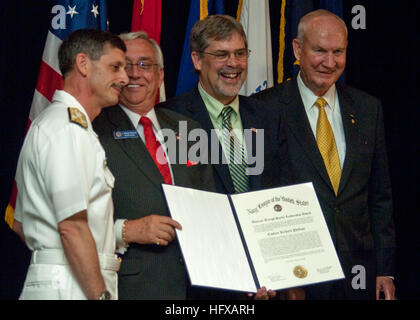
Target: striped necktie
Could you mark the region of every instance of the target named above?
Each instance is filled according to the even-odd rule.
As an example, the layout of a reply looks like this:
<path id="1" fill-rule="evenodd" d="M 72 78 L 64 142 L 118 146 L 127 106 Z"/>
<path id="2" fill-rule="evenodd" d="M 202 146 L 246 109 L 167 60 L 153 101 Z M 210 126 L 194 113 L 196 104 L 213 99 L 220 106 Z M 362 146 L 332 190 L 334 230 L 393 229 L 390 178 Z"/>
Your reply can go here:
<path id="1" fill-rule="evenodd" d="M 341 168 L 336 143 L 332 129 L 325 110 L 325 106 L 327 103 L 325 99 L 319 96 L 315 103 L 319 110 L 319 114 L 317 122 L 316 140 L 320 152 L 324 161 L 325 166 L 334 190 L 334 191 L 337 196 L 341 175 Z"/>
<path id="2" fill-rule="evenodd" d="M 225 152 L 229 152 L 229 169 L 233 184 L 234 185 L 235 193 L 245 192 L 249 190 L 249 178 L 247 174 L 246 175 L 247 162 L 245 158 L 245 154 L 242 143 L 239 140 L 234 133 L 232 129 L 231 116 L 234 111 L 231 106 L 227 106 L 222 109 L 221 114 L 222 118 L 223 138 L 223 143 L 225 148 Z"/>

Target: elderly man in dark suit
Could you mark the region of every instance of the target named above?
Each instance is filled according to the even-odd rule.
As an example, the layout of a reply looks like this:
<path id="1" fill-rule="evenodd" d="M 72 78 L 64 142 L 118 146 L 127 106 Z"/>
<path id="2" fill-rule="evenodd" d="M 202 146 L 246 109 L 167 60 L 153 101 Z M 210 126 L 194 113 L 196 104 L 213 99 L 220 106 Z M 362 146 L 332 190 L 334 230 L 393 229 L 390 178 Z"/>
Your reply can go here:
<path id="1" fill-rule="evenodd" d="M 164 77 L 162 53 L 158 45 L 143 32 L 135 32 L 120 35 L 127 47 L 126 57 L 129 82 L 121 94 L 119 104 L 100 114 L 93 124 L 106 153 L 108 165 L 115 177 L 115 187 L 113 193 L 115 212 L 115 228 L 119 253 L 123 253 L 121 268 L 119 272 L 119 299 L 186 299 L 188 280 L 179 245 L 175 238 L 175 229 L 182 229 L 181 225 L 170 217 L 161 186 L 162 183 L 172 184 L 199 189 L 214 190 L 213 172 L 211 166 L 206 164 L 178 161 L 176 155 L 180 155 L 179 143 L 187 136 L 180 136 L 182 123 L 189 131 L 200 127 L 198 123 L 172 111 L 154 108 L 157 94 Z M 175 138 L 164 141 L 164 131 L 173 133 Z M 187 141 L 187 149 L 191 148 L 191 143 Z"/>
<path id="2" fill-rule="evenodd" d="M 359 90 L 335 83 L 343 72 L 346 64 L 347 30 L 344 22 L 337 16 L 325 10 L 318 10 L 305 15 L 299 23 L 297 38 L 292 41 L 295 57 L 300 61 L 300 72 L 298 77 L 256 95 L 257 98 L 264 100 L 281 113 L 285 121 L 289 155 L 294 174 L 299 182 L 312 181 L 322 208 L 346 276 L 346 280 L 306 287 L 307 299 L 379 299 L 382 291 L 386 299 L 394 299 L 395 288 L 392 278 L 395 274 L 394 261 L 395 240 L 392 213 L 392 198 L 385 143 L 382 107 L 379 100 Z"/>
<path id="3" fill-rule="evenodd" d="M 198 74 L 199 82 L 196 88 L 181 96 L 170 99 L 164 103 L 158 105 L 158 109 L 167 108 L 183 114 L 199 122 L 206 131 L 210 138 L 215 132 L 219 132 L 216 139 L 209 139 L 209 161 L 213 166 L 217 191 L 226 194 L 237 193 L 284 185 L 292 181 L 288 165 L 284 131 L 281 125 L 280 114 L 266 107 L 264 103 L 255 99 L 237 95 L 247 76 L 249 52 L 245 33 L 241 24 L 232 17 L 225 15 L 211 15 L 195 24 L 190 34 L 190 44 L 191 56 L 195 70 Z M 207 291 L 205 293 L 197 291 L 195 297 L 230 298 L 241 298 L 241 295 Z M 272 291 L 266 292 L 263 287 L 255 296 L 267 298 L 274 295 Z M 288 298 L 302 298 L 301 290 L 292 290 L 288 292 Z M 226 129 L 230 131 L 229 138 L 221 132 Z M 214 157 L 215 154 L 222 155 L 222 159 Z M 244 156 L 232 157 L 233 153 Z M 231 143 L 232 139 L 240 143 Z"/>

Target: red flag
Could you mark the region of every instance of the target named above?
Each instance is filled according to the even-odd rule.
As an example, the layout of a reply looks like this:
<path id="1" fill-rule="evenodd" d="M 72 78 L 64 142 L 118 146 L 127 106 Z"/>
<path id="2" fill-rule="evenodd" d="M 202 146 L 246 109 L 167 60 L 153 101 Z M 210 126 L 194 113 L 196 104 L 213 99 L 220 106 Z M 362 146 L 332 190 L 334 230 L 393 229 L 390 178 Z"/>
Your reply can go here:
<path id="1" fill-rule="evenodd" d="M 147 32 L 150 38 L 154 39 L 160 45 L 161 25 L 161 13 L 162 5 L 161 0 L 134 0 L 133 10 L 131 31 L 137 31 L 141 30 Z"/>
<path id="2" fill-rule="evenodd" d="M 162 4 L 161 0 L 134 0 L 133 9 L 131 31 L 137 31 L 141 30 L 147 32 L 148 36 L 155 41 L 160 45 L 161 25 L 161 20 Z M 157 97 L 157 102 L 166 100 L 165 93 L 164 83 L 163 82 L 159 90 L 159 100 Z"/>

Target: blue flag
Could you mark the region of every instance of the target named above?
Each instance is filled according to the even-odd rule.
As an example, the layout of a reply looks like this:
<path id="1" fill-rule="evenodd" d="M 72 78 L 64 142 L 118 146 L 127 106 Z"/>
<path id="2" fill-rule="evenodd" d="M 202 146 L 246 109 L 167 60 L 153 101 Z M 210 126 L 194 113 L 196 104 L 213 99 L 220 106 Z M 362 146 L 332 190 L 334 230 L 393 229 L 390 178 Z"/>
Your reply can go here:
<path id="1" fill-rule="evenodd" d="M 290 78 L 297 76 L 299 69 L 299 65 L 294 56 L 292 45 L 292 41 L 297 35 L 297 29 L 299 21 L 303 16 L 312 11 L 318 9 L 324 9 L 328 10 L 342 18 L 343 14 L 343 9 L 342 0 L 321 0 L 317 1 L 311 0 L 307 0 L 291 1 L 283 0 L 285 4 L 283 14 L 281 18 L 285 20 L 283 26 L 281 26 L 280 34 L 284 34 L 284 39 L 282 43 L 280 43 L 280 49 L 278 67 L 279 75 L 278 82 L 280 83 Z M 339 81 L 343 81 L 344 74 L 340 77 Z"/>
<path id="2" fill-rule="evenodd" d="M 191 58 L 189 44 L 189 39 L 191 30 L 195 23 L 200 20 L 200 17 L 205 18 L 205 13 L 201 12 L 200 15 L 200 6 L 202 9 L 202 4 L 208 3 L 208 14 L 224 14 L 224 9 L 223 0 L 192 0 L 190 4 L 189 15 L 185 36 L 183 50 L 178 77 L 176 93 L 177 96 L 186 92 L 187 92 L 196 86 L 198 82 L 198 78 L 194 71 L 194 69 Z"/>
<path id="3" fill-rule="evenodd" d="M 343 5 L 342 0 L 320 0 L 319 7 L 319 8 L 328 10 L 329 11 L 335 14 L 341 18 L 343 18 Z"/>
<path id="4" fill-rule="evenodd" d="M 279 82 L 282 82 L 297 75 L 299 71 L 299 66 L 297 62 L 293 52 L 292 41 L 297 35 L 297 30 L 298 24 L 301 18 L 306 14 L 316 9 L 313 0 L 302 0 L 298 1 L 286 1 L 285 10 L 285 36 L 284 55 L 283 62 L 279 61 L 279 64 L 282 63 L 283 71 L 284 76 L 283 79 L 278 79 Z"/>

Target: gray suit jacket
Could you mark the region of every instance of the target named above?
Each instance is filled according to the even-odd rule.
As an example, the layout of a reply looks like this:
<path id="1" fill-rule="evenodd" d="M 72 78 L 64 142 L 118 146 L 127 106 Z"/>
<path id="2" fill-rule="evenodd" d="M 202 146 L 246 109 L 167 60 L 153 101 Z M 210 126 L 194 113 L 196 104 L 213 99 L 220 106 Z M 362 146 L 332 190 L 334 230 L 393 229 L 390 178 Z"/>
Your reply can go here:
<path id="1" fill-rule="evenodd" d="M 351 287 L 349 283 L 354 276 L 351 271 L 353 266 L 362 265 L 366 267 L 368 280 L 381 275 L 395 275 L 395 237 L 392 213 L 392 197 L 385 142 L 382 108 L 379 100 L 359 90 L 337 84 L 337 88 L 346 142 L 346 154 L 338 193 L 336 197 L 303 106 L 296 79 L 294 79 L 260 93 L 254 96 L 263 100 L 281 113 L 286 124 L 286 131 L 290 163 L 297 183 L 312 181 L 347 278 L 347 288 Z M 356 290 L 349 290 L 349 297 Z"/>
<path id="2" fill-rule="evenodd" d="M 113 198 L 115 210 L 114 219 L 136 219 L 153 214 L 169 216 L 161 185 L 164 181 L 140 137 L 123 139 L 114 138 L 114 131 L 135 130 L 126 114 L 119 106 L 103 109 L 93 123 L 94 129 L 97 133 L 106 153 L 109 168 L 115 177 L 115 186 L 113 192 Z M 119 299 L 185 299 L 188 281 L 185 267 L 178 242 L 175 240 L 166 247 L 159 247 L 155 245 L 145 245 L 131 244 L 124 256 L 119 274 Z M 213 191 L 214 187 L 213 174 L 211 166 L 200 164 L 188 166 L 170 158 L 175 184 L 181 186 Z M 179 134 L 179 121 L 187 121 L 188 130 L 200 127 L 198 123 L 169 110 L 155 110 L 161 129 L 170 129 Z M 177 149 L 179 141 L 176 139 Z"/>

